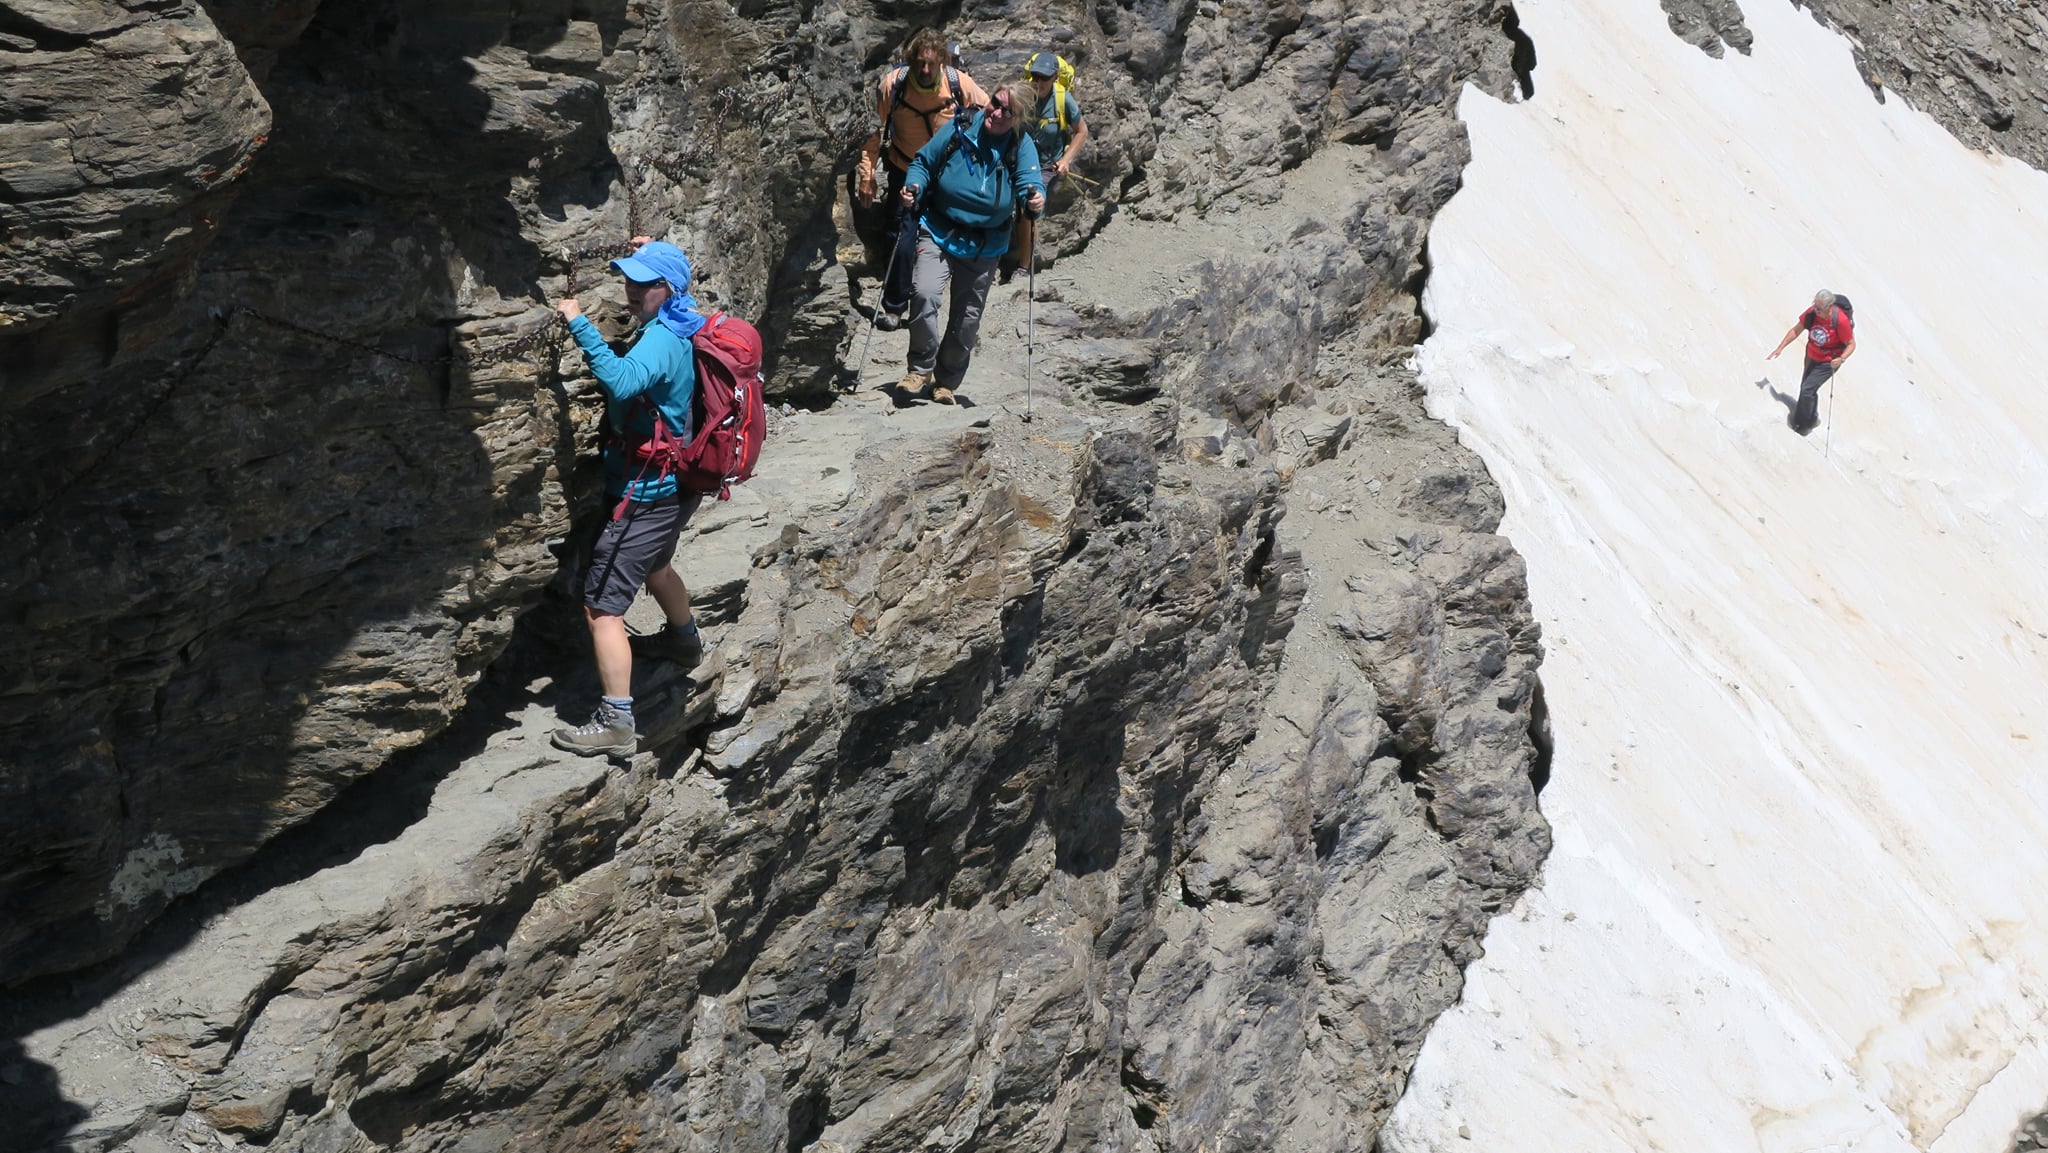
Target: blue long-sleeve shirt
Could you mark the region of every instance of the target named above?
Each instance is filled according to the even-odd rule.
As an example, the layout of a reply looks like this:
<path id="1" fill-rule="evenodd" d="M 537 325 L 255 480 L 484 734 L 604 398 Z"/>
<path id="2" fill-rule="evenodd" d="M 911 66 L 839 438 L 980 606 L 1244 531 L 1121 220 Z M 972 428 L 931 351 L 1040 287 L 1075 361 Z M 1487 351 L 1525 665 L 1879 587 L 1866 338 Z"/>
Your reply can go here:
<path id="1" fill-rule="evenodd" d="M 613 353 L 588 317 L 578 316 L 568 326 L 607 397 L 607 420 L 612 431 L 632 440 L 644 440 L 652 431 L 652 415 L 634 400 L 644 395 L 662 415 L 671 431 L 686 441 L 692 435 L 691 412 L 696 380 L 693 346 L 659 323 L 644 324 L 632 348 L 622 357 Z M 620 436 L 606 437 L 603 461 L 607 494 L 614 499 L 630 494 L 634 501 L 654 501 L 673 495 L 678 488 L 675 476 L 637 478 L 628 475 L 627 449 Z"/>
<path id="2" fill-rule="evenodd" d="M 1008 250 L 1015 205 L 1044 187 L 1036 145 L 1029 134 L 1016 130 L 991 138 L 985 134 L 983 113 L 955 117 L 916 154 L 907 170 L 905 184 L 923 187 L 924 224 L 940 247 L 957 258 L 974 260 L 1000 256 Z M 1015 167 L 1006 173 L 1002 159 L 1015 137 Z M 942 169 L 934 174 L 933 169 L 950 149 Z"/>

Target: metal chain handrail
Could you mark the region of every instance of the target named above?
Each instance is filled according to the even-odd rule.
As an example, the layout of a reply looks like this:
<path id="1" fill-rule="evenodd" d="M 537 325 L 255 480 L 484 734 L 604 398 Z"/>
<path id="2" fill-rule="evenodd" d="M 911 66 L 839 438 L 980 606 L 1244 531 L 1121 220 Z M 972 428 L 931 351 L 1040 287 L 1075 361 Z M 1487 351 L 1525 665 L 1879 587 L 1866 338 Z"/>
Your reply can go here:
<path id="1" fill-rule="evenodd" d="M 551 343 L 564 322 L 558 314 L 506 342 L 473 352 L 456 351 L 432 356 L 418 356 L 400 352 L 360 339 L 343 336 L 240 303 L 215 310 L 215 318 L 242 316 L 329 345 L 421 367 L 438 368 L 458 363 L 473 368 L 508 362 Z M 584 247 L 563 253 L 568 270 L 567 295 L 574 296 L 580 282 L 582 263 L 593 258 L 608 260 L 630 255 L 634 247 L 626 242 Z"/>

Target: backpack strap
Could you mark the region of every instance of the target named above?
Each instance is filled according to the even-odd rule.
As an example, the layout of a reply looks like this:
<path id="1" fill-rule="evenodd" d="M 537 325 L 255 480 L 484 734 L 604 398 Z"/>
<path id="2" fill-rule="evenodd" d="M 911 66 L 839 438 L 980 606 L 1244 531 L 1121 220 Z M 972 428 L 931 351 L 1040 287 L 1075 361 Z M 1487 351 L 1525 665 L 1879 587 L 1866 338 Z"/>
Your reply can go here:
<path id="1" fill-rule="evenodd" d="M 930 178 L 935 185 L 940 174 L 960 147 L 963 128 L 960 117 L 956 117 L 952 124 L 953 134 L 942 149 L 933 166 Z M 1021 126 L 1011 129 L 1009 145 L 999 155 L 999 161 L 1010 173 L 1015 174 L 1022 133 Z M 985 120 L 985 112 L 976 108 L 972 113 L 968 126 L 978 130 Z"/>
<path id="2" fill-rule="evenodd" d="M 649 479 L 649 469 L 656 470 L 652 480 L 658 484 L 673 474 L 675 467 L 674 454 L 680 443 L 680 430 L 668 430 L 666 418 L 659 407 L 645 392 L 636 397 L 626 417 L 628 432 L 614 433 L 627 456 L 640 455 L 642 459 L 639 469 L 625 483 L 625 489 L 610 518 L 615 521 L 625 514 L 640 486 Z M 650 432 L 645 439 L 636 439 L 630 430 L 634 416 L 644 411 L 650 421 Z M 646 452 L 635 451 L 641 446 L 645 446 Z"/>
<path id="3" fill-rule="evenodd" d="M 931 184 L 935 186 L 950 160 L 960 147 L 963 127 L 957 115 L 951 124 L 952 134 L 942 148 L 933 166 L 929 176 Z M 981 114 L 975 112 L 973 123 L 979 124 Z"/>
<path id="4" fill-rule="evenodd" d="M 976 109 L 967 117 L 956 117 L 951 125 L 952 134 L 942 148 L 931 170 L 929 178 L 932 185 L 936 185 L 945 168 L 961 145 L 963 132 L 968 128 L 979 129 L 985 120 L 985 111 Z M 997 155 L 999 173 L 1007 171 L 1013 179 L 1017 169 L 1017 159 L 1023 134 L 1022 125 L 1011 129 L 1009 145 Z M 1023 202 L 1019 198 L 1016 209 L 1022 210 Z"/>
<path id="5" fill-rule="evenodd" d="M 890 92 L 889 110 L 883 121 L 880 138 L 885 149 L 893 149 L 894 124 L 897 112 L 907 106 L 905 92 L 909 82 L 909 65 L 901 64 L 892 69 L 886 82 Z M 929 111 L 910 110 L 918 113 L 924 121 L 929 136 L 936 134 L 932 124 L 933 118 L 952 109 L 964 106 L 959 71 L 949 64 L 942 72 L 947 86 L 945 96 L 937 107 Z"/>
<path id="6" fill-rule="evenodd" d="M 890 94 L 887 113 L 883 116 L 880 132 L 880 140 L 885 150 L 892 144 L 894 131 L 895 113 L 903 102 L 903 87 L 907 77 L 908 65 L 898 65 L 885 75 L 884 87 Z"/>

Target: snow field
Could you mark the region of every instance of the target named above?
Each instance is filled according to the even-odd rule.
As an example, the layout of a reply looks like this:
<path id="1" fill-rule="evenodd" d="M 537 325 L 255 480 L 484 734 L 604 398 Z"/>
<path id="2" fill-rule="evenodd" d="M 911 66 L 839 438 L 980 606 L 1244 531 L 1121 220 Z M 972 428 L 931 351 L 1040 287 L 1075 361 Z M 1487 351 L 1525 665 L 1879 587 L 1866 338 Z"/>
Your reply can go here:
<path id="1" fill-rule="evenodd" d="M 1516 6 L 1538 52 L 1534 99 L 1508 106 L 1469 90 L 1460 106 L 1474 145 L 1463 188 L 1433 227 L 1427 308 L 1437 328 L 1417 356 L 1433 409 L 1482 454 L 1509 498 L 1505 531 L 1528 561 L 1557 747 L 1544 807 L 1558 834 L 1543 886 L 1495 924 L 1460 1007 L 1438 1024 L 1384 1139 L 1388 1150 L 1995 1150 L 2048 1095 L 2048 786 L 2048 323 L 2048 175 L 1967 150 L 1895 97 L 1880 106 L 1855 73 L 1847 43 L 1786 3 L 1745 4 L 1755 55 L 1714 60 L 1676 38 L 1648 0 L 1524 0 Z M 1803 340 L 1763 360 L 1819 287 L 1853 298 L 1860 346 L 1838 377 L 1831 427 L 1799 439 L 1771 391 L 1796 395 Z"/>

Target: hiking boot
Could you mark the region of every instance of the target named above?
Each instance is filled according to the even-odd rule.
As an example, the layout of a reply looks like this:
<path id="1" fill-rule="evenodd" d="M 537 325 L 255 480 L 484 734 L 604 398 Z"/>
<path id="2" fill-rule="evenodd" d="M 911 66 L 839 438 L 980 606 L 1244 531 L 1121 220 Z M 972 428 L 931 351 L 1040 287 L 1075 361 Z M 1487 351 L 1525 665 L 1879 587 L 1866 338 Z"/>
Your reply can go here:
<path id="1" fill-rule="evenodd" d="M 957 403 L 954 391 L 941 385 L 933 388 L 930 395 L 932 400 L 937 403 L 951 405 Z"/>
<path id="2" fill-rule="evenodd" d="M 606 754 L 630 757 L 637 749 L 637 738 L 633 719 L 601 700 L 590 720 L 581 726 L 555 730 L 551 744 L 560 749 L 585 756 Z"/>
<path id="3" fill-rule="evenodd" d="M 653 633 L 629 635 L 629 644 L 636 660 L 666 660 L 685 670 L 692 669 L 700 663 L 705 652 L 701 632 L 693 631 L 686 635 L 669 626 L 665 626 Z"/>
<path id="4" fill-rule="evenodd" d="M 874 324 L 877 329 L 887 332 L 896 331 L 903 327 L 904 319 L 900 314 L 884 311 L 877 313 L 874 319 Z"/>
<path id="5" fill-rule="evenodd" d="M 910 371 L 897 383 L 897 388 L 900 392 L 914 396 L 924 396 L 931 384 L 933 377 L 931 373 Z"/>

